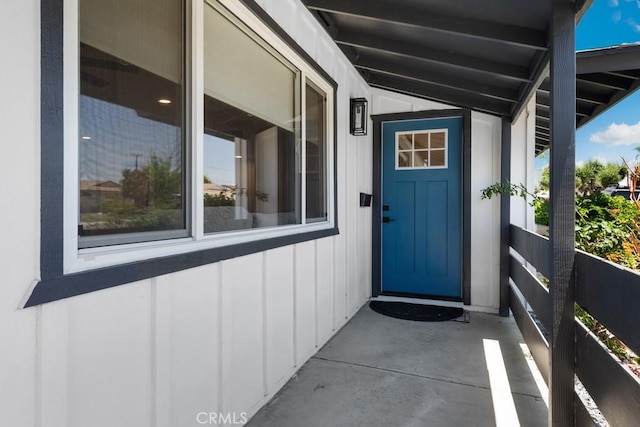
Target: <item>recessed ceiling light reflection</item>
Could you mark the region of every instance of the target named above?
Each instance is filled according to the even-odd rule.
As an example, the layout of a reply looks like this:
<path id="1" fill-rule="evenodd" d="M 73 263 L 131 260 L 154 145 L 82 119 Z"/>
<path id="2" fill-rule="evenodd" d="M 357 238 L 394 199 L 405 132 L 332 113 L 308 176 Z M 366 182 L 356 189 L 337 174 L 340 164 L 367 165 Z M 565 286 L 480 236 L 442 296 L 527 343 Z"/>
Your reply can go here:
<path id="1" fill-rule="evenodd" d="M 81 137 L 83 138 L 81 139 L 86 140 L 91 140 L 91 137 L 89 136 L 85 136 L 87 135 Z"/>
<path id="2" fill-rule="evenodd" d="M 240 159 L 243 157 L 240 155 L 236 155 L 235 157 L 236 159 Z"/>
<path id="3" fill-rule="evenodd" d="M 162 98 L 158 100 L 158 103 L 165 105 L 171 104 L 173 102 L 169 99 L 165 98 Z"/>

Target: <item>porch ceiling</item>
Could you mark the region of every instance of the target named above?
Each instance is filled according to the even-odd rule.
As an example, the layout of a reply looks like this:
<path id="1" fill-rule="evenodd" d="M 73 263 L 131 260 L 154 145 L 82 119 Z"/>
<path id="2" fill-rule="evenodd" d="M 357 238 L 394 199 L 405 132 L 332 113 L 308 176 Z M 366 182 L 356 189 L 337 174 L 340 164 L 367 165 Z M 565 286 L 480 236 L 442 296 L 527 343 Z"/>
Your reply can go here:
<path id="1" fill-rule="evenodd" d="M 487 3 L 474 0 L 342 0 L 301 0 L 323 26 L 370 86 L 407 94 L 512 119 L 516 117 L 545 76 L 549 60 L 549 42 L 550 2 L 532 2 L 528 0 L 493 0 Z M 590 0 L 577 0 L 578 17 L 585 11 Z"/>
<path id="2" fill-rule="evenodd" d="M 579 128 L 632 93 L 640 87 L 640 45 L 623 45 L 606 48 L 576 52 L 576 126 Z M 545 78 L 536 93 L 536 155 L 548 148 L 550 131 L 549 126 L 549 79 Z"/>

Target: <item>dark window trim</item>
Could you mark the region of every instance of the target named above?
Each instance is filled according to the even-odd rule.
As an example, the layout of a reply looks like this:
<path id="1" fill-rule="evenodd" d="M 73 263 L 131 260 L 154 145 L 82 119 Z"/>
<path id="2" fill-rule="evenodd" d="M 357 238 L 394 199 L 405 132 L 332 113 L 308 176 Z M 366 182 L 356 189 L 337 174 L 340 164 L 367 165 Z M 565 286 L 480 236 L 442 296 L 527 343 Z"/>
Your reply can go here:
<path id="1" fill-rule="evenodd" d="M 373 125 L 373 196 L 372 229 L 372 296 L 378 296 L 381 292 L 381 242 L 382 207 L 381 203 L 382 181 L 382 136 L 381 127 L 383 122 L 403 120 L 459 117 L 463 119 L 462 173 L 462 263 L 462 300 L 466 306 L 471 304 L 470 274 L 471 258 L 471 109 L 446 109 L 444 110 L 430 110 L 413 112 L 372 115 Z"/>
<path id="2" fill-rule="evenodd" d="M 333 88 L 334 107 L 333 118 L 333 128 L 334 228 L 312 231 L 220 247 L 167 256 L 67 275 L 63 274 L 63 228 L 64 212 L 63 199 L 64 177 L 63 35 L 63 24 L 64 0 L 41 0 L 41 99 L 40 103 L 41 121 L 41 190 L 40 251 L 41 280 L 37 282 L 24 307 L 29 307 L 95 291 L 155 277 L 228 259 L 339 234 L 337 196 L 337 83 L 253 0 L 239 0 L 243 4 L 324 78 Z"/>
<path id="3" fill-rule="evenodd" d="M 131 263 L 50 278 L 39 282 L 25 305 L 27 307 L 125 284 L 159 276 L 224 260 L 264 251 L 284 246 L 322 238 L 338 234 L 338 228 L 329 229 L 250 242 L 162 257 Z"/>

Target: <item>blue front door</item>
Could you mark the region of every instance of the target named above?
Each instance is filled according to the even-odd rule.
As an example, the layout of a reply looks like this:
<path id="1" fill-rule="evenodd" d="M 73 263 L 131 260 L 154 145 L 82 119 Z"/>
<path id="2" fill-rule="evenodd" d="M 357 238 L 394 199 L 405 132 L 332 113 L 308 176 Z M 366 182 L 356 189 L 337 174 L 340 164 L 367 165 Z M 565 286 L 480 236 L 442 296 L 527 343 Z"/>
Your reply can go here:
<path id="1" fill-rule="evenodd" d="M 461 177 L 463 122 L 462 117 L 395 121 L 382 123 L 382 258 L 382 292 L 453 298 L 461 298 L 462 286 L 462 232 L 462 182 Z"/>

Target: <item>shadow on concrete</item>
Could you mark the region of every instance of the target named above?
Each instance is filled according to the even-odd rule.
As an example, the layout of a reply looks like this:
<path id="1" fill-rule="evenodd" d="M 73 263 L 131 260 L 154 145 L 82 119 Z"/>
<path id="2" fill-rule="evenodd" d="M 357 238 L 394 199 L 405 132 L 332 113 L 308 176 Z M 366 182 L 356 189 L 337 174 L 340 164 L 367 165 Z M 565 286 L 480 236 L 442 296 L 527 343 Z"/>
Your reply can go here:
<path id="1" fill-rule="evenodd" d="M 495 413 L 501 411 L 500 393 L 508 399 L 510 395 L 521 426 L 547 426 L 547 408 L 536 385 L 520 344 L 524 342 L 513 319 L 472 312 L 470 324 L 452 321 L 431 323 L 406 321 L 383 316 L 364 306 L 345 327 L 308 361 L 277 395 L 250 420 L 248 426 L 300 427 L 357 426 L 495 426 L 501 422 Z M 505 392 L 503 385 L 493 384 L 494 398 L 483 344 L 485 340 L 498 341 L 509 385 Z M 517 425 L 517 420 L 511 420 L 508 425 Z M 498 400 L 495 411 L 493 399 Z"/>

